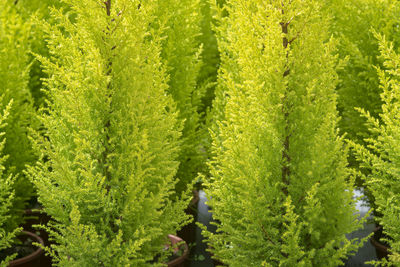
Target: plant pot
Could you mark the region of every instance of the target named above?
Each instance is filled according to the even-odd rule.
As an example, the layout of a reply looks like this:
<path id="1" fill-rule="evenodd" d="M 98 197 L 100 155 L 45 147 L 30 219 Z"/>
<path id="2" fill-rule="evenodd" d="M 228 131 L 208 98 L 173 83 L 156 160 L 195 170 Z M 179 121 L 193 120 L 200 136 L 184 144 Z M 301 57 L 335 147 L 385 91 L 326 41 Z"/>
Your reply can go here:
<path id="1" fill-rule="evenodd" d="M 189 251 L 187 243 L 186 242 L 181 246 L 184 246 L 182 255 L 172 260 L 167 263 L 168 267 L 184 267 L 184 263 L 187 258 L 188 258 Z M 177 236 L 173 235 L 168 235 L 168 237 L 170 241 L 172 246 L 184 241 L 183 239 Z M 179 248 L 177 248 L 176 247 L 175 252 L 179 251 Z"/>
<path id="2" fill-rule="evenodd" d="M 197 210 L 197 206 L 200 198 L 199 197 L 199 192 L 197 191 L 193 191 L 193 197 L 188 207 L 185 211 L 185 213 L 193 216 L 193 220 L 194 221 L 189 224 L 184 226 L 181 230 L 177 232 L 177 235 L 183 239 L 187 244 L 191 244 L 195 243 L 196 239 L 196 232 Z"/>
<path id="3" fill-rule="evenodd" d="M 22 225 L 23 229 L 30 232 L 37 233 L 43 240 L 46 246 L 49 245 L 48 237 L 48 233 L 44 230 L 40 229 L 38 229 L 33 225 L 47 225 L 51 218 L 45 213 L 40 209 L 27 209 L 24 212 L 25 223 Z"/>
<path id="4" fill-rule="evenodd" d="M 50 216 L 43 212 L 43 210 L 39 208 L 40 209 L 26 209 L 24 213 L 25 222 L 22 226 L 24 230 L 34 233 L 40 236 L 41 237 L 46 247 L 50 246 L 49 236 L 47 232 L 43 229 L 38 229 L 33 225 L 47 225 L 51 218 Z M 41 256 L 41 267 L 51 267 L 52 265 L 52 260 L 50 256 L 46 255 L 43 253 Z"/>
<path id="5" fill-rule="evenodd" d="M 375 228 L 373 236 L 370 239 L 371 244 L 375 247 L 376 253 L 379 260 L 384 259 L 384 258 L 388 259 L 389 252 L 389 248 L 387 245 L 383 244 L 380 242 L 379 241 L 383 235 L 383 230 L 381 226 L 379 226 Z"/>
<path id="6" fill-rule="evenodd" d="M 8 267 L 42 267 L 41 260 L 41 256 L 44 254 L 42 248 L 37 248 L 34 252 L 24 257 L 20 258 L 14 260 L 9 263 Z M 22 241 L 24 241 L 29 238 L 33 239 L 33 242 L 36 242 L 42 245 L 44 245 L 44 243 L 42 239 L 37 235 L 33 233 L 26 231 L 22 231 L 20 236 L 17 237 Z"/>

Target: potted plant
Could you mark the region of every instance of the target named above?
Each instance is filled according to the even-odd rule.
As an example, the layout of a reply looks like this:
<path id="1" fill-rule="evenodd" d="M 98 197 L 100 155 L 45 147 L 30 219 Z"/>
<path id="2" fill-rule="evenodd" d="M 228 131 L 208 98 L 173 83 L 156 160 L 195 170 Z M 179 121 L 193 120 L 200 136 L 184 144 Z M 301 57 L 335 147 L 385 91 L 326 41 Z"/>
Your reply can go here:
<path id="1" fill-rule="evenodd" d="M 25 41 L 25 45 L 20 47 L 25 49 L 26 55 L 20 58 L 21 64 L 20 68 L 24 68 L 24 74 L 17 77 L 24 79 L 26 84 L 23 89 L 28 100 L 23 99 L 18 100 L 18 105 L 25 102 L 29 103 L 30 112 L 24 114 L 25 120 L 34 118 L 33 111 L 44 104 L 44 96 L 41 91 L 42 85 L 41 79 L 45 77 L 39 62 L 35 58 L 34 54 L 48 55 L 48 51 L 45 42 L 45 34 L 39 22 L 42 18 L 50 22 L 51 18 L 50 15 L 51 5 L 61 6 L 63 4 L 58 0 L 19 0 L 10 2 L 10 4 L 14 5 L 20 19 L 25 24 L 30 26 L 26 28 Z M 23 221 L 22 226 L 24 230 L 36 233 L 41 237 L 46 245 L 49 244 L 47 231 L 35 227 L 39 224 L 46 224 L 49 218 L 46 214 L 42 212 L 40 205 L 38 204 L 34 191 L 33 196 L 29 196 L 31 200 L 24 206 Z M 41 264 L 44 266 L 49 266 L 51 261 L 50 257 L 46 257 L 48 264 L 45 265 L 45 256 L 42 254 Z M 18 140 L 27 140 L 26 130 L 22 139 L 19 133 Z M 26 153 L 32 153 L 32 149 L 28 143 L 29 147 L 25 147 Z M 22 164 L 33 163 L 33 159 L 21 162 Z M 28 179 L 25 179 L 25 183 L 33 187 Z M 25 177 L 20 168 L 19 175 Z M 30 123 L 30 125 L 24 126 L 25 128 L 35 126 Z M 29 64 L 28 75 L 26 69 Z M 10 97 L 14 97 L 11 92 Z M 18 155 L 18 153 L 9 153 Z"/>
<path id="2" fill-rule="evenodd" d="M 204 232 L 215 258 L 229 266 L 339 266 L 346 257 L 363 243 L 358 239 L 348 240 L 345 235 L 362 226 L 362 221 L 357 218 L 352 192 L 354 179 L 350 177 L 346 159 L 347 149 L 342 137 L 338 135 L 337 125 L 338 119 L 335 88 L 338 81 L 336 70 L 339 64 L 335 48 L 335 40 L 329 38 L 329 19 L 320 14 L 321 1 L 303 1 L 299 0 L 275 1 L 252 0 L 247 1 L 229 0 L 224 7 L 214 6 L 218 15 L 227 12 L 227 16 L 219 16 L 218 33 L 222 60 L 219 72 L 219 85 L 226 97 L 221 108 L 223 113 L 216 125 L 218 131 L 213 133 L 213 157 L 210 164 L 212 176 L 205 186 L 217 228 L 216 233 Z"/>
<path id="3" fill-rule="evenodd" d="M 39 57 L 49 78 L 45 80 L 47 91 L 47 108 L 42 108 L 40 119 L 45 129 L 44 137 L 39 133 L 33 135 L 35 147 L 41 153 L 38 164 L 29 168 L 28 172 L 38 190 L 38 199 L 44 209 L 54 220 L 47 229 L 54 244 L 46 248 L 56 266 L 162 266 L 167 264 L 171 250 L 165 250 L 169 234 L 174 234 L 183 225 L 189 221 L 189 216 L 184 213 L 190 199 L 190 188 L 179 195 L 173 196 L 177 180 L 175 176 L 179 163 L 181 126 L 173 99 L 166 93 L 168 88 L 165 69 L 161 60 L 161 41 L 166 25 L 155 17 L 159 9 L 159 1 L 95 1 L 65 0 L 71 11 L 65 15 L 62 10 L 53 9 L 52 15 L 58 23 L 53 25 L 43 22 L 48 38 L 48 46 L 51 57 Z"/>
<path id="4" fill-rule="evenodd" d="M 330 31 L 339 39 L 338 51 L 341 59 L 346 59 L 345 67 L 338 72 L 340 81 L 337 87 L 338 93 L 338 107 L 339 113 L 342 118 L 339 123 L 339 127 L 342 133 L 346 133 L 346 137 L 353 142 L 366 146 L 369 144 L 364 140 L 372 135 L 365 118 L 357 109 L 361 108 L 379 121 L 382 112 L 382 100 L 380 96 L 383 88 L 379 85 L 379 76 L 376 70 L 376 66 L 383 67 L 383 63 L 379 51 L 379 42 L 373 35 L 373 31 L 378 32 L 393 41 L 396 47 L 400 42 L 399 26 L 400 21 L 398 16 L 400 4 L 396 1 L 384 0 L 377 1 L 371 0 L 364 1 L 356 0 L 345 1 L 341 0 L 326 1 L 326 13 L 333 16 L 333 24 Z M 350 166 L 363 173 L 356 181 L 357 187 L 363 191 L 367 203 L 371 208 L 373 216 L 372 220 L 378 227 L 380 214 L 377 208 L 374 195 L 361 177 L 369 176 L 371 170 L 360 166 L 355 154 L 351 153 L 349 159 Z M 382 253 L 377 250 L 378 256 Z M 380 234 L 380 229 L 375 235 Z"/>
<path id="5" fill-rule="evenodd" d="M 32 148 L 32 145 L 28 137 L 28 128 L 34 128 L 36 124 L 34 117 L 35 111 L 33 107 L 33 100 L 28 86 L 30 66 L 29 55 L 29 36 L 31 28 L 31 24 L 23 20 L 17 11 L 13 1 L 6 0 L 0 2 L 0 25 L 1 29 L 0 36 L 0 94 L 2 97 L 0 104 L 0 109 L 4 109 L 12 99 L 13 103 L 7 121 L 7 123 L 3 130 L 6 136 L 4 148 L 4 152 L 8 157 L 4 167 L 15 176 L 14 186 L 15 194 L 12 205 L 14 210 L 13 215 L 16 226 L 21 223 L 23 212 L 28 202 L 34 193 L 33 186 L 27 177 L 24 175 L 25 165 L 34 162 L 36 158 Z"/>
<path id="6" fill-rule="evenodd" d="M 400 151 L 399 147 L 400 141 L 399 117 L 400 99 L 400 77 L 399 70 L 400 58 L 394 47 L 393 43 L 387 41 L 384 35 L 376 33 L 376 36 L 380 44 L 379 50 L 384 61 L 383 65 L 385 69 L 378 68 L 378 72 L 380 81 L 382 108 L 382 112 L 378 118 L 373 116 L 363 109 L 359 109 L 367 120 L 369 129 L 372 134 L 369 138 L 365 139 L 365 145 L 352 142 L 356 157 L 360 164 L 361 168 L 367 170 L 367 174 L 361 173 L 368 189 L 372 194 L 375 200 L 375 211 L 381 215 L 375 218 L 380 226 L 376 229 L 371 241 L 377 249 L 377 253 L 383 261 L 385 265 L 391 265 L 398 266 L 400 263 L 400 227 L 399 216 L 400 190 L 398 181 L 400 165 L 399 160 Z M 389 259 L 390 263 L 386 262 L 385 256 Z M 380 240 L 378 234 L 383 235 Z"/>
<path id="7" fill-rule="evenodd" d="M 1 183 L 0 192 L 0 257 L 0 266 L 7 266 L 8 262 L 13 259 L 16 255 L 2 255 L 3 251 L 11 246 L 16 236 L 21 230 L 21 229 L 15 227 L 15 224 L 9 222 L 12 217 L 10 213 L 12 206 L 14 194 L 13 189 L 13 177 L 5 172 L 4 164 L 7 159 L 8 158 L 2 153 L 5 146 L 4 132 L 2 131 L 0 137 L 1 135 L 0 152 L 3 154 L 0 158 L 0 185 Z M 0 113 L 0 126 L 3 131 L 5 119 L 9 112 L 9 108 Z"/>
<path id="8" fill-rule="evenodd" d="M 201 87 L 198 82 L 199 76 L 199 72 L 202 66 L 202 61 L 201 57 L 202 49 L 202 44 L 200 43 L 202 14 L 201 13 L 201 4 L 200 0 L 167 0 L 160 3 L 161 8 L 158 16 L 159 20 L 166 20 L 166 28 L 164 32 L 165 38 L 162 42 L 162 56 L 169 78 L 168 82 L 169 88 L 168 90 L 176 103 L 179 114 L 179 120 L 182 120 L 184 125 L 182 132 L 182 150 L 179 158 L 180 164 L 177 175 L 179 179 L 177 186 L 177 192 L 182 192 L 191 184 L 201 170 L 205 162 L 204 154 L 201 143 L 205 132 L 202 120 L 201 108 L 202 104 L 201 102 L 205 92 L 206 87 Z"/>
<path id="9" fill-rule="evenodd" d="M 35 158 L 28 136 L 28 127 L 34 127 L 34 115 L 33 102 L 28 88 L 29 74 L 29 37 L 31 24 L 23 20 L 17 11 L 14 1 L 0 1 L 0 110 L 5 112 L 1 114 L 1 149 L 0 200 L 0 262 L 1 266 L 20 266 L 27 263 L 29 267 L 39 263 L 42 250 L 33 246 L 31 241 L 41 243 L 41 239 L 35 234 L 23 231 L 20 227 L 23 222 L 23 215 L 24 209 L 33 194 L 33 186 L 24 174 L 25 164 L 32 163 Z"/>
<path id="10" fill-rule="evenodd" d="M 338 70 L 339 82 L 337 86 L 338 96 L 338 108 L 341 119 L 339 122 L 339 127 L 342 134 L 346 133 L 346 138 L 358 143 L 364 144 L 364 139 L 370 135 L 365 123 L 365 120 L 355 108 L 362 108 L 375 117 L 379 118 L 378 114 L 381 112 L 382 103 L 380 98 L 381 90 L 379 86 L 379 79 L 375 67 L 383 65 L 379 58 L 378 43 L 371 30 L 374 29 L 397 43 L 400 41 L 399 29 L 397 26 L 400 22 L 398 14 L 400 5 L 396 1 L 386 0 L 381 0 L 377 1 L 373 0 L 331 0 L 325 2 L 325 14 L 332 17 L 331 32 L 338 40 L 338 47 L 339 57 L 346 62 L 343 68 Z M 365 199 L 370 207 L 374 208 L 374 198 L 363 183 L 362 179 L 356 179 L 357 187 L 362 190 L 365 195 Z M 350 152 L 349 161 L 350 166 L 360 170 L 354 155 Z M 374 217 L 379 216 L 374 210 Z"/>
<path id="11" fill-rule="evenodd" d="M 201 4 L 200 0 L 161 0 L 158 19 L 166 21 L 166 27 L 163 34 L 165 37 L 161 44 L 162 48 L 161 55 L 169 76 L 168 85 L 168 91 L 174 100 L 179 111 L 178 119 L 184 124 L 181 139 L 182 141 L 179 159 L 180 164 L 177 172 L 178 182 L 176 186 L 176 192 L 178 195 L 185 190 L 195 182 L 198 174 L 205 166 L 206 158 L 202 144 L 206 131 L 203 119 L 203 114 L 201 114 L 202 102 L 206 87 L 199 85 L 199 73 L 202 66 L 202 61 L 201 57 L 202 49 L 202 45 L 200 41 L 202 16 L 201 11 Z M 189 243 L 195 243 L 196 222 L 192 222 L 181 229 L 178 234 Z M 197 217 L 198 192 L 195 187 L 193 194 L 193 198 L 185 212 L 193 216 L 195 221 Z"/>
<path id="12" fill-rule="evenodd" d="M 0 155 L 0 225 L 0 267 L 12 267 L 16 266 L 23 267 L 41 267 L 41 256 L 43 252 L 41 248 L 37 248 L 33 245 L 33 241 L 43 245 L 42 239 L 34 233 L 23 231 L 21 227 L 17 227 L 19 216 L 15 216 L 14 200 L 15 196 L 14 183 L 16 177 L 5 167 L 9 156 L 3 154 L 6 142 L 4 129 L 7 125 L 7 120 L 10 115 L 10 110 L 12 110 L 12 100 L 4 109 L 0 116 Z"/>

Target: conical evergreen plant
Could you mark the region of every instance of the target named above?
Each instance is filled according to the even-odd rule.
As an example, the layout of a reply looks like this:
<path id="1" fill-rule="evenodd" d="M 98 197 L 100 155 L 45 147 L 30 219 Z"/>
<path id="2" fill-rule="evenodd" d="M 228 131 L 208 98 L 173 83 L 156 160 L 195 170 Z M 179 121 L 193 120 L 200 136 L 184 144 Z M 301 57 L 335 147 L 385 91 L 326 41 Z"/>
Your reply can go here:
<path id="1" fill-rule="evenodd" d="M 45 34 L 40 24 L 35 22 L 42 19 L 51 21 L 50 10 L 53 6 L 60 8 L 63 3 L 59 0 L 16 0 L 14 3 L 23 20 L 32 25 L 28 40 L 32 54 L 30 54 L 29 60 L 31 64 L 29 76 L 29 81 L 28 85 L 34 100 L 35 107 L 38 107 L 44 104 L 44 96 L 41 90 L 43 86 L 42 79 L 45 75 L 39 61 L 36 60 L 33 54 L 38 54 L 48 56 L 48 51 L 45 40 Z"/>
<path id="2" fill-rule="evenodd" d="M 374 67 L 382 64 L 379 59 L 378 43 L 371 30 L 375 30 L 391 39 L 399 43 L 400 39 L 399 17 L 400 5 L 397 1 L 385 0 L 331 0 L 325 2 L 326 6 L 326 12 L 332 16 L 331 31 L 334 35 L 339 40 L 338 49 L 341 59 L 347 58 L 347 63 L 343 69 L 338 72 L 340 81 L 338 85 L 338 107 L 341 118 L 339 125 L 342 133 L 347 133 L 347 138 L 361 143 L 369 135 L 367 127 L 365 125 L 365 120 L 355 108 L 362 108 L 370 113 L 371 115 L 376 116 L 381 112 L 381 107 L 382 103 L 380 97 L 381 89 L 379 86 L 379 78 Z"/>
<path id="3" fill-rule="evenodd" d="M 184 191 L 192 182 L 197 176 L 197 174 L 205 165 L 205 154 L 202 148 L 202 139 L 204 138 L 205 130 L 204 124 L 201 119 L 202 115 L 201 113 L 202 99 L 206 90 L 198 82 L 200 69 L 202 66 L 202 61 L 200 57 L 202 50 L 202 46 L 200 42 L 202 16 L 201 11 L 201 4 L 200 0 L 160 0 L 160 11 L 157 19 L 166 21 L 166 28 L 164 34 L 165 38 L 162 43 L 162 57 L 169 76 L 169 92 L 176 103 L 179 113 L 179 119 L 184 122 L 184 127 L 182 131 L 182 150 L 179 158 L 180 164 L 177 175 L 179 182 L 177 186 L 177 193 Z"/>
<path id="4" fill-rule="evenodd" d="M 216 81 L 217 79 L 217 73 L 220 61 L 217 41 L 214 30 L 214 18 L 213 20 L 214 13 L 209 0 L 201 0 L 201 12 L 202 16 L 201 27 L 201 35 L 200 39 L 203 45 L 202 57 L 203 63 L 199 76 L 199 82 L 206 90 L 203 100 L 203 112 L 209 111 L 212 105 L 212 101 L 214 98 Z"/>
<path id="5" fill-rule="evenodd" d="M 240 0 L 229 0 L 223 10 L 215 7 L 220 14 L 227 11 L 228 17 L 221 16 L 218 35 L 222 61 L 218 79 L 227 104 L 222 105 L 223 116 L 217 123 L 218 129 L 214 134 L 213 152 L 214 156 L 211 162 L 211 177 L 206 190 L 217 228 L 217 233 L 204 232 L 212 251 L 217 259 L 230 266 L 337 266 L 360 245 L 359 240 L 348 240 L 345 235 L 362 226 L 357 217 L 352 193 L 353 182 L 346 167 L 347 149 L 337 130 L 338 114 L 336 107 L 336 87 L 338 80 L 336 69 L 339 65 L 335 47 L 335 41 L 329 38 L 329 22 L 320 12 L 321 1 L 286 0 L 282 1 Z"/>
<path id="6" fill-rule="evenodd" d="M 3 152 L 9 158 L 3 163 L 8 173 L 12 173 L 15 178 L 14 184 L 15 194 L 12 206 L 13 210 L 12 214 L 15 228 L 20 222 L 23 210 L 33 193 L 33 186 L 29 180 L 23 173 L 26 164 L 34 163 L 35 157 L 31 143 L 28 137 L 28 128 L 34 127 L 35 123 L 34 116 L 33 100 L 28 86 L 30 66 L 29 53 L 30 49 L 29 42 L 29 35 L 31 31 L 31 24 L 23 19 L 19 14 L 15 6 L 14 1 L 6 0 L 0 2 L 0 110 L 4 110 L 11 100 L 13 101 L 6 124 L 3 129 L 5 136 L 5 142 Z"/>
<path id="7" fill-rule="evenodd" d="M 220 137 L 219 132 L 219 122 L 225 120 L 224 110 L 228 96 L 229 98 L 226 88 L 229 87 L 228 83 L 232 80 L 237 80 L 239 72 L 237 63 L 229 48 L 230 42 L 228 38 L 228 30 L 230 26 L 227 22 L 227 9 L 223 7 L 227 2 L 224 0 L 209 1 L 211 4 L 211 12 L 213 16 L 212 26 L 217 36 L 217 42 L 219 65 L 217 72 L 217 81 L 213 92 L 214 96 L 212 100 L 212 105 L 207 114 L 207 120 L 206 122 L 209 129 L 208 143 L 207 147 L 208 159 L 212 159 L 212 143 L 217 141 Z M 231 71 L 227 74 L 223 74 L 224 69 L 228 69 Z M 229 75 L 229 80 L 225 79 L 225 75 Z M 222 61 L 224 65 L 224 68 L 220 67 Z"/>
<path id="8" fill-rule="evenodd" d="M 363 144 L 365 138 L 370 135 L 365 119 L 356 109 L 361 108 L 368 112 L 373 116 L 379 119 L 378 115 L 381 111 L 382 102 L 380 96 L 382 90 L 379 85 L 379 78 L 375 68 L 378 66 L 383 66 L 379 57 L 378 40 L 373 36 L 373 31 L 377 31 L 399 44 L 400 40 L 400 34 L 399 30 L 400 16 L 399 18 L 400 5 L 398 1 L 384 0 L 331 0 L 325 2 L 325 10 L 326 14 L 332 15 L 332 23 L 330 29 L 334 36 L 339 40 L 338 47 L 339 57 L 346 60 L 345 66 L 338 71 L 339 77 L 339 82 L 337 87 L 338 95 L 338 106 L 339 114 L 342 118 L 338 124 L 342 134 L 346 134 L 346 138 L 355 142 Z M 361 179 L 356 179 L 357 186 L 362 189 L 370 206 L 375 208 L 375 203 L 373 195 L 364 184 Z M 354 155 L 350 153 L 349 162 L 350 166 L 360 169 Z M 380 216 L 374 208 L 374 216 Z M 367 172 L 366 168 L 361 171 Z"/>
<path id="9" fill-rule="evenodd" d="M 0 139 L 1 137 L 0 146 L 0 214 L 0 255 L 3 256 L 1 253 L 6 249 L 10 247 L 14 242 L 16 236 L 21 229 L 15 227 L 15 223 L 13 221 L 12 209 L 14 194 L 14 189 L 13 187 L 14 179 L 12 175 L 8 173 L 5 167 L 5 164 L 7 160 L 7 156 L 3 154 L 6 139 L 4 138 L 5 132 L 2 131 L 6 125 L 6 121 L 11 106 L 9 105 L 0 115 Z M 6 258 L 0 257 L 0 267 L 7 267 L 9 261 L 13 259 L 16 255 L 8 255 L 4 257 Z"/>
<path id="10" fill-rule="evenodd" d="M 182 194 L 182 199 L 171 198 L 176 184 L 175 176 L 178 166 L 177 156 L 180 152 L 180 131 L 181 127 L 175 105 L 167 93 L 167 76 L 161 60 L 161 36 L 167 26 L 155 17 L 160 8 L 158 0 L 142 1 L 123 0 L 113 1 L 65 0 L 72 12 L 64 15 L 62 10 L 53 9 L 52 15 L 59 24 L 51 25 L 45 23 L 51 57 L 40 59 L 49 77 L 45 82 L 48 94 L 48 108 L 42 110 L 41 120 L 46 130 L 45 137 L 35 136 L 36 147 L 41 153 L 40 162 L 28 170 L 38 190 L 39 201 L 44 207 L 44 211 L 55 220 L 47 230 L 55 243 L 48 250 L 53 257 L 56 266 L 163 266 L 169 253 L 164 250 L 168 234 L 175 233 L 189 218 L 184 212 L 189 200 L 189 193 Z"/>
<path id="11" fill-rule="evenodd" d="M 400 266 L 400 224 L 399 220 L 400 212 L 399 208 L 400 202 L 400 188 L 399 184 L 400 172 L 400 85 L 400 56 L 395 51 L 393 44 L 387 41 L 384 36 L 377 34 L 378 39 L 380 42 L 380 50 L 384 63 L 385 70 L 381 69 L 378 70 L 380 81 L 382 108 L 382 112 L 378 118 L 373 116 L 366 110 L 359 110 L 367 120 L 369 129 L 371 133 L 370 138 L 365 139 L 365 145 L 353 143 L 357 158 L 361 163 L 361 168 L 367 170 L 367 175 L 363 175 L 367 187 L 372 194 L 375 200 L 376 211 L 381 215 L 375 219 L 383 227 L 383 231 L 387 237 L 385 240 L 390 246 L 389 263 L 385 261 L 381 266 Z"/>

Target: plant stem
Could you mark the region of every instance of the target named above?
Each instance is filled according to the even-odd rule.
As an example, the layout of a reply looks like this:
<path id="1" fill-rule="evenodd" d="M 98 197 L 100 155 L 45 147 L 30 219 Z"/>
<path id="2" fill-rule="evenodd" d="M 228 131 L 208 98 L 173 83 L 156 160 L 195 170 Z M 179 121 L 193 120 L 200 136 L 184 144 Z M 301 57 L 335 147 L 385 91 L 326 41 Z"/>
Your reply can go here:
<path id="1" fill-rule="evenodd" d="M 110 16 L 111 14 L 111 0 L 108 0 L 104 2 L 104 3 L 106 7 L 107 16 Z"/>
<path id="2" fill-rule="evenodd" d="M 290 143 L 289 124 L 288 120 L 289 116 L 289 109 L 287 101 L 287 96 L 289 88 L 286 88 L 283 100 L 282 112 L 284 113 L 285 127 L 285 135 L 283 145 L 282 157 L 283 161 L 282 170 L 282 179 L 284 186 L 282 189 L 283 192 L 287 197 L 288 193 L 289 177 L 291 173 L 289 165 L 291 160 L 289 153 Z M 287 50 L 289 43 L 287 36 L 289 23 L 287 22 L 281 22 L 282 33 L 284 33 L 283 42 L 283 47 Z M 288 64 L 289 51 L 287 51 L 286 54 L 287 63 L 287 67 L 283 75 L 284 78 L 289 75 L 290 71 Z M 284 11 L 282 7 L 282 14 L 284 14 Z"/>
<path id="3" fill-rule="evenodd" d="M 109 140 L 110 142 L 109 130 L 111 125 L 110 118 L 109 116 L 106 121 L 104 126 L 105 134 L 105 148 L 102 154 L 102 159 L 104 175 L 106 177 L 106 181 L 110 183 L 111 177 L 111 175 L 108 169 L 107 162 L 107 158 L 110 152 L 109 149 Z M 110 17 L 111 13 L 111 0 L 108 0 L 104 2 L 107 16 Z M 111 56 L 108 60 L 106 75 L 110 77 L 112 70 L 112 63 Z M 109 91 L 107 96 L 110 98 L 110 107 L 109 105 L 110 110 L 109 113 L 111 113 L 111 99 L 112 95 L 111 90 L 111 81 L 110 81 L 107 86 L 107 90 Z M 110 36 L 109 28 L 107 25 L 107 30 L 106 34 Z M 111 191 L 110 190 L 110 185 L 107 185 L 107 192 Z"/>

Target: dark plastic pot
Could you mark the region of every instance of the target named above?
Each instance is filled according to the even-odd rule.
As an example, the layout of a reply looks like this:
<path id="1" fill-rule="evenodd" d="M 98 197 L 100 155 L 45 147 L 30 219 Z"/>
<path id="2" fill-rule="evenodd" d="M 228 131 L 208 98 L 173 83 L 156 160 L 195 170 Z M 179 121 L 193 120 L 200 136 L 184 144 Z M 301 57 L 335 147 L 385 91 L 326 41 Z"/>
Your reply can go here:
<path id="1" fill-rule="evenodd" d="M 42 238 L 46 246 L 47 244 L 48 246 L 48 234 L 45 230 L 39 229 L 33 226 L 36 225 L 47 225 L 47 224 L 50 220 L 50 216 L 49 216 L 40 209 L 34 209 L 36 210 L 28 209 L 24 211 L 24 214 L 25 222 L 22 226 L 24 230 L 35 233 L 38 232 L 40 237 Z"/>
<path id="2" fill-rule="evenodd" d="M 379 242 L 380 239 L 383 235 L 382 227 L 380 226 L 379 226 L 375 228 L 373 236 L 370 239 L 371 244 L 375 247 L 376 253 L 379 260 L 384 259 L 384 258 L 388 259 L 389 251 L 389 247 Z"/>
<path id="3" fill-rule="evenodd" d="M 187 244 L 191 244 L 195 243 L 196 239 L 196 231 L 197 211 L 197 207 L 199 200 L 199 192 L 197 191 L 193 191 L 193 197 L 188 207 L 185 211 L 185 213 L 193 216 L 193 220 L 190 224 L 186 225 L 179 231 L 178 231 L 177 235 L 183 239 Z"/>
<path id="4" fill-rule="evenodd" d="M 175 259 L 167 263 L 168 267 L 184 267 L 184 263 L 185 261 L 188 257 L 189 251 L 188 246 L 186 243 L 186 242 L 182 245 L 184 246 L 183 250 L 184 250 L 182 255 Z M 172 246 L 185 241 L 183 240 L 183 239 L 177 236 L 173 235 L 168 235 L 168 237 L 170 241 Z M 176 251 L 180 250 L 178 249 L 180 248 L 176 248 Z"/>
<path id="5" fill-rule="evenodd" d="M 50 246 L 49 237 L 48 233 L 45 230 L 36 228 L 35 225 L 47 225 L 50 220 L 50 216 L 43 212 L 43 210 L 39 209 L 26 209 L 24 213 L 25 221 L 25 222 L 22 226 L 24 230 L 34 233 L 35 233 L 41 237 L 46 247 Z M 46 255 L 43 253 L 41 257 L 41 267 L 51 267 L 52 265 L 52 260 L 50 256 Z"/>
<path id="6" fill-rule="evenodd" d="M 44 254 L 42 249 L 41 248 L 37 248 L 33 253 L 22 258 L 16 259 L 10 262 L 8 266 L 9 267 L 42 267 L 41 260 L 41 256 Z M 22 233 L 18 238 L 23 241 L 27 239 L 27 238 L 31 238 L 34 242 L 44 245 L 44 243 L 42 239 L 37 235 L 33 233 L 27 231 L 23 231 L 20 233 Z"/>

